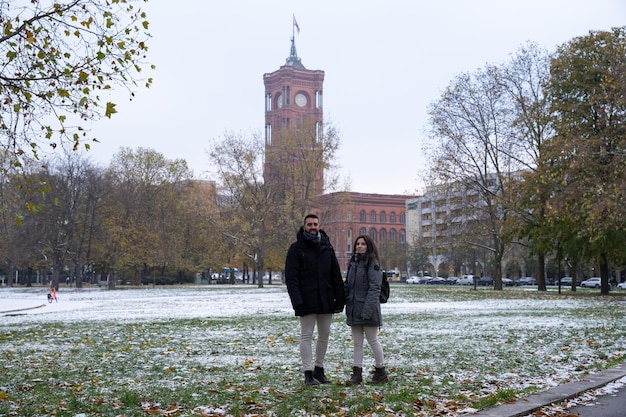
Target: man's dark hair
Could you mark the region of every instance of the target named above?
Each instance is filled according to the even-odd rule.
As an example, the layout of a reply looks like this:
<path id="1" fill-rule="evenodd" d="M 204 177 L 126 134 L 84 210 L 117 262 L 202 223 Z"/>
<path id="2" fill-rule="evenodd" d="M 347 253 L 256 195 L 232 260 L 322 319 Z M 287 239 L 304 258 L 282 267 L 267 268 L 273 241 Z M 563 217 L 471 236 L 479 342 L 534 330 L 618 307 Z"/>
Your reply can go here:
<path id="1" fill-rule="evenodd" d="M 310 213 L 306 215 L 304 219 L 304 223 L 306 223 L 306 220 L 309 218 L 314 218 L 319 220 L 319 216 L 313 213 Z"/>

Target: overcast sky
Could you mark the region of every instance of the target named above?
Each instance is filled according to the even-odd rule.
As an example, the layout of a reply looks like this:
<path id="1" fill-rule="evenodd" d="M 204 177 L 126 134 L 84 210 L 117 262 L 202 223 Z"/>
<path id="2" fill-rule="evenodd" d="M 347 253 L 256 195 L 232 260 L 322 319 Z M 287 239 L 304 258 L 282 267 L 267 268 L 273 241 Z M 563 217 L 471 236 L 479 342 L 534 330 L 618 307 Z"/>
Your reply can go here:
<path id="1" fill-rule="evenodd" d="M 593 30 L 605 30 L 626 24 L 626 1 L 622 0 L 434 0 L 430 1 L 408 0 L 325 0 L 307 1 L 281 0 L 177 1 L 152 0 L 141 7 L 148 13 L 152 37 L 148 59 L 157 66 L 152 89 L 140 89 L 132 102 L 120 90 L 118 113 L 112 119 L 98 121 L 91 130 L 102 142 L 93 146 L 90 154 L 95 162 L 107 165 L 121 146 L 152 148 L 169 159 L 184 158 L 197 176 L 214 179 L 207 154 L 209 141 L 220 137 L 227 131 L 261 134 L 264 124 L 264 95 L 263 74 L 277 70 L 289 55 L 293 14 L 301 30 L 295 35 L 297 51 L 306 69 L 325 70 L 324 95 L 324 115 L 341 133 L 341 147 L 337 154 L 341 175 L 351 182 L 351 191 L 387 194 L 415 193 L 426 162 L 421 153 L 429 103 L 437 100 L 456 75 L 477 70 L 486 64 L 505 62 L 524 42 L 533 41 L 552 52 L 559 45 Z"/>

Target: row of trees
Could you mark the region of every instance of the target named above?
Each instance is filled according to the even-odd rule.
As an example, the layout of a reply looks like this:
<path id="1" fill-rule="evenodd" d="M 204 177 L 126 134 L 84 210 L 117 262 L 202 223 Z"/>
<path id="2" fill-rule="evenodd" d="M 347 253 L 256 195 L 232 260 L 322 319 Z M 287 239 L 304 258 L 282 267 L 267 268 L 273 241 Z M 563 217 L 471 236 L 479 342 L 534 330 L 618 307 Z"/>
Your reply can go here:
<path id="1" fill-rule="evenodd" d="M 198 271 L 220 268 L 229 258 L 228 246 L 210 226 L 216 215 L 215 187 L 205 182 L 193 181 L 186 162 L 181 160 L 168 160 L 154 151 L 140 148 L 136 150 L 121 149 L 107 168 L 98 167 L 74 152 L 64 160 L 44 167 L 29 164 L 19 171 L 12 170 L 5 164 L 0 177 L 0 223 L 3 238 L 0 242 L 1 268 L 11 282 L 16 270 L 21 271 L 27 283 L 35 271 L 50 275 L 54 284 L 58 285 L 60 275 L 73 277 L 78 287 L 85 281 L 125 279 L 138 283 L 164 276 L 187 277 Z"/>
<path id="2" fill-rule="evenodd" d="M 465 232 L 467 246 L 492 253 L 496 288 L 502 288 L 502 260 L 513 245 L 525 245 L 538 260 L 539 288 L 545 290 L 544 267 L 547 255 L 566 262 L 575 270 L 580 262 L 600 264 L 603 294 L 609 292 L 609 265 L 626 266 L 626 110 L 626 28 L 615 28 L 609 31 L 595 31 L 561 45 L 553 55 L 533 44 L 524 45 L 508 62 L 458 76 L 429 110 L 431 133 L 426 149 L 433 166 L 435 184 L 460 184 L 480 196 L 475 202 L 468 202 L 464 216 L 477 221 L 467 221 L 474 228 Z"/>

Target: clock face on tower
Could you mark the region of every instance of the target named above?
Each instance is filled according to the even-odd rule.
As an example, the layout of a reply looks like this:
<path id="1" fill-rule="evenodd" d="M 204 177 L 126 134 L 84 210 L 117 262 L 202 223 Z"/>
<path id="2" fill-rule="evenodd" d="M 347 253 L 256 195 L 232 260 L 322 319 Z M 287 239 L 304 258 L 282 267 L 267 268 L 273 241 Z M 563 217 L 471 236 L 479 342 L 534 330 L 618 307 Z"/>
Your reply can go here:
<path id="1" fill-rule="evenodd" d="M 307 101 L 307 99 L 305 95 L 301 93 L 299 93 L 295 96 L 295 100 L 296 104 L 300 107 L 304 107 L 306 105 Z"/>
<path id="2" fill-rule="evenodd" d="M 284 107 L 283 106 L 283 96 L 282 94 L 278 94 L 277 99 L 277 106 L 280 108 Z"/>

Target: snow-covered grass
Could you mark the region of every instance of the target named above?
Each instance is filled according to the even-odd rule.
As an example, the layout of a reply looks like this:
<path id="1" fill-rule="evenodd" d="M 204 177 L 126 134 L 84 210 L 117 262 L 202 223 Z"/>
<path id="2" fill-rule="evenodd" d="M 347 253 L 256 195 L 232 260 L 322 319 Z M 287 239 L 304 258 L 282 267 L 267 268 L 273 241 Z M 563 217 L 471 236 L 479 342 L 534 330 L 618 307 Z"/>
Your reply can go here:
<path id="1" fill-rule="evenodd" d="M 388 385 L 343 386 L 351 371 L 352 353 L 349 329 L 342 314 L 335 315 L 325 370 L 334 384 L 317 387 L 304 387 L 298 352 L 299 327 L 284 287 L 272 286 L 262 289 L 242 285 L 111 290 L 60 290 L 58 303 L 47 304 L 44 289 L 0 289 L 0 313 L 22 305 L 46 305 L 35 309 L 0 315 L 0 415 L 75 416 L 137 416 L 150 414 L 192 416 L 353 416 L 357 415 L 452 416 L 471 414 L 474 410 L 517 399 L 624 361 L 626 346 L 626 302 L 621 294 L 599 298 L 597 290 L 540 293 L 518 288 L 499 291 L 455 287 L 393 286 L 390 302 L 383 306 L 384 324 L 380 331 L 390 377 Z M 371 367 L 371 352 L 366 347 L 366 363 Z"/>

